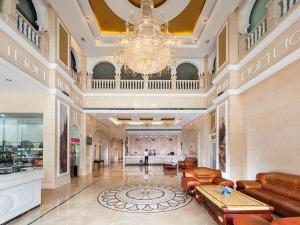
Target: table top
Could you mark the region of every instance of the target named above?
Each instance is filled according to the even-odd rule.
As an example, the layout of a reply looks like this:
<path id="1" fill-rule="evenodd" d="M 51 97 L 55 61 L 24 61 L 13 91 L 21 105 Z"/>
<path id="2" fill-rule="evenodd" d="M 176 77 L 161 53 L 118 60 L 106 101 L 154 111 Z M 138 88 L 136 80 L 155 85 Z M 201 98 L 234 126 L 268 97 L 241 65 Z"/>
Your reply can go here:
<path id="1" fill-rule="evenodd" d="M 196 187 L 197 191 L 199 192 L 214 204 L 224 211 L 264 211 L 268 211 L 273 210 L 273 207 L 261 202 L 242 193 L 234 190 L 231 191 L 233 192 L 229 195 L 222 195 L 221 190 L 225 187 L 218 185 L 202 185 Z"/>

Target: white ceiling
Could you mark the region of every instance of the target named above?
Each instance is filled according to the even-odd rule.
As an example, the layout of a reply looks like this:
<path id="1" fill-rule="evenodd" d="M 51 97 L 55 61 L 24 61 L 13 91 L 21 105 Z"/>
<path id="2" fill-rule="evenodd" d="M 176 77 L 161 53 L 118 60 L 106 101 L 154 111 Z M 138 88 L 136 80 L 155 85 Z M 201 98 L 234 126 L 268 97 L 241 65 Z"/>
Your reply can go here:
<path id="1" fill-rule="evenodd" d="M 114 111 L 104 110 L 99 111 L 87 110 L 86 112 L 91 116 L 95 118 L 100 122 L 104 124 L 109 127 L 118 127 L 122 128 L 123 127 L 113 121 L 117 121 L 117 117 L 126 118 L 132 118 L 132 124 L 126 127 L 126 129 L 144 129 L 148 130 L 157 129 L 163 129 L 172 130 L 181 129 L 195 119 L 201 115 L 206 111 L 202 110 L 170 110 L 172 111 L 164 110 L 158 110 L 160 111 L 152 110 L 137 110 L 133 111 L 119 110 Z M 168 127 L 164 126 L 161 122 L 160 118 L 172 118 L 175 117 L 175 125 Z M 153 118 L 154 124 L 152 126 L 148 127 L 143 126 L 138 118 Z"/>
<path id="2" fill-rule="evenodd" d="M 116 38 L 120 38 L 120 35 L 105 35 L 100 33 L 96 21 L 89 4 L 88 0 L 74 0 L 70 1 L 54 0 L 47 0 L 57 12 L 64 23 L 84 53 L 91 57 L 99 57 L 108 56 L 113 54 L 113 43 Z M 190 36 L 181 36 L 177 38 L 181 41 L 182 54 L 182 58 L 196 58 L 203 57 L 209 53 L 214 48 L 216 35 L 228 16 L 239 4 L 242 0 L 232 0 L 228 1 L 220 0 L 207 0 L 204 6 L 204 8 L 199 18 L 198 23 L 192 35 Z M 120 6 L 118 11 L 115 5 L 113 10 L 117 13 L 120 12 L 125 15 L 124 13 L 130 14 L 130 10 Z M 168 0 L 165 4 L 171 7 L 174 5 L 176 0 Z M 166 14 L 172 14 L 174 10 L 167 10 Z M 202 20 L 208 18 L 208 20 L 205 25 Z M 129 2 L 126 0 L 117 0 L 121 2 Z M 81 37 L 85 39 L 85 42 L 81 41 Z M 112 2 L 112 0 L 105 0 L 108 2 Z M 167 19 L 170 15 L 166 15 Z"/>

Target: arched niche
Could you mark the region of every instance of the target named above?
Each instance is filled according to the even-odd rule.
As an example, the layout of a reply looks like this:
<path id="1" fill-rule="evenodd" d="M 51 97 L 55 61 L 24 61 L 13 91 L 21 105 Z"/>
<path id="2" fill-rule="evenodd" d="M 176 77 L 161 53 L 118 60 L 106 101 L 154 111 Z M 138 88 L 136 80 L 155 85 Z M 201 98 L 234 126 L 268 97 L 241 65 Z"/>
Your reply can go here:
<path id="1" fill-rule="evenodd" d="M 104 79 L 108 80 L 111 79 L 115 79 L 116 74 L 116 70 L 114 65 L 112 63 L 108 62 L 100 62 L 94 66 L 93 71 L 93 79 Z"/>
<path id="2" fill-rule="evenodd" d="M 124 69 L 126 68 L 122 67 L 121 72 L 121 79 L 126 80 L 141 80 L 143 79 L 143 75 L 135 72 L 129 69 Z M 149 80 L 170 80 L 171 78 L 171 71 L 169 70 L 164 70 L 159 73 L 152 74 L 149 76 Z"/>
<path id="3" fill-rule="evenodd" d="M 257 23 L 264 17 L 260 15 L 260 16 L 257 14 L 262 14 L 262 12 L 266 13 L 266 6 L 269 1 L 270 0 L 247 0 L 242 6 L 239 13 L 240 14 L 239 19 L 239 29 L 241 34 L 244 34 L 250 32 L 257 24 Z M 253 21 L 254 17 L 257 22 Z M 257 12 L 257 10 L 259 11 L 261 12 Z M 249 18 L 253 17 L 252 18 L 252 19 Z"/>
<path id="4" fill-rule="evenodd" d="M 269 1 L 270 0 L 256 0 L 253 6 L 249 16 L 249 23 L 248 21 L 249 26 L 247 30 L 248 32 L 248 33 L 252 31 L 261 20 L 265 17 L 266 13 L 266 6 Z"/>
<path id="5" fill-rule="evenodd" d="M 71 69 L 75 70 L 74 71 L 79 73 L 80 71 L 80 61 L 78 56 L 76 52 L 73 48 L 71 48 L 70 55 L 70 63 Z"/>
<path id="6" fill-rule="evenodd" d="M 186 62 L 185 63 L 181 63 L 181 64 L 177 66 L 176 71 L 177 80 L 197 80 L 199 79 L 198 70 L 196 66 L 190 63 Z"/>
<path id="7" fill-rule="evenodd" d="M 18 0 L 18 3 L 16 7 L 18 11 L 22 14 L 35 29 L 39 31 L 43 31 L 47 30 L 48 26 L 48 18 L 47 11 L 48 9 L 46 3 L 42 0 Z"/>
<path id="8" fill-rule="evenodd" d="M 30 0 L 19 0 L 17 5 L 16 7 L 17 9 L 25 18 L 36 30 L 39 30 L 39 26 L 37 22 L 38 20 L 37 12 L 35 7 L 32 1 Z"/>

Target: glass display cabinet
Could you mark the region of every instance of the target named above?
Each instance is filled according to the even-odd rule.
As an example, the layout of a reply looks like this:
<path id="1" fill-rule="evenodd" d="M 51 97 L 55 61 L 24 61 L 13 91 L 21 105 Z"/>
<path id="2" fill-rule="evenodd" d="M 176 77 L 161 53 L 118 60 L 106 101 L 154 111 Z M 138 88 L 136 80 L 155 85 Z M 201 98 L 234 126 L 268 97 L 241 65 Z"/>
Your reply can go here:
<path id="1" fill-rule="evenodd" d="M 43 161 L 43 121 L 42 114 L 7 114 L 2 113 L 0 116 L 0 174 L 4 174 L 18 172 L 25 170 L 29 167 L 42 167 Z"/>

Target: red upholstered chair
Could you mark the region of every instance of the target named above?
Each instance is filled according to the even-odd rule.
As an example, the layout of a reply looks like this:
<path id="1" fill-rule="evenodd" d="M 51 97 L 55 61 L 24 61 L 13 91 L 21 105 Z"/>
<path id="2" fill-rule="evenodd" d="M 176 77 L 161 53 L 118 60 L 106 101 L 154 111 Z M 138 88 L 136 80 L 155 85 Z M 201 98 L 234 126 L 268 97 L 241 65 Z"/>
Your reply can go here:
<path id="1" fill-rule="evenodd" d="M 270 223 L 262 218 L 257 216 L 249 215 L 244 215 L 246 216 L 241 216 L 236 218 L 235 217 L 233 221 L 234 225 L 300 225 L 300 217 L 293 217 L 278 219 L 275 220 Z"/>

